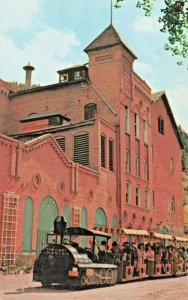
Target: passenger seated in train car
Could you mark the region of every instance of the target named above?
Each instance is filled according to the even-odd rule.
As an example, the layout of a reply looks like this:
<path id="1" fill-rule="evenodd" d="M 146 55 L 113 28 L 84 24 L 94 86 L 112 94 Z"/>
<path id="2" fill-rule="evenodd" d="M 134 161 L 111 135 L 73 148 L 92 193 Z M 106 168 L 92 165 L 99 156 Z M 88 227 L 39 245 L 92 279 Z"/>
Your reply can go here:
<path id="1" fill-rule="evenodd" d="M 98 254 L 99 260 L 99 262 L 103 263 L 107 262 L 107 242 L 105 241 L 101 241 L 101 243 Z"/>
<path id="2" fill-rule="evenodd" d="M 114 260 L 115 264 L 119 264 L 120 263 L 122 258 L 122 253 L 123 255 L 122 251 L 118 245 L 116 241 L 115 240 L 112 244 L 111 252 L 112 252 L 114 256 Z"/>
<path id="3" fill-rule="evenodd" d="M 129 266 L 130 266 L 131 260 L 131 256 L 130 243 L 128 242 L 124 242 L 122 246 L 122 260 L 124 264 L 124 265 Z"/>
<path id="4" fill-rule="evenodd" d="M 147 271 L 149 276 L 153 276 L 154 272 L 154 268 L 155 256 L 154 258 L 155 254 L 154 251 L 152 249 L 151 244 L 148 244 L 147 247 L 146 257 L 147 259 Z"/>
<path id="5" fill-rule="evenodd" d="M 153 248 L 155 255 L 155 262 L 156 264 L 160 264 L 161 263 L 162 249 L 160 244 L 158 243 L 160 242 L 156 242 Z"/>

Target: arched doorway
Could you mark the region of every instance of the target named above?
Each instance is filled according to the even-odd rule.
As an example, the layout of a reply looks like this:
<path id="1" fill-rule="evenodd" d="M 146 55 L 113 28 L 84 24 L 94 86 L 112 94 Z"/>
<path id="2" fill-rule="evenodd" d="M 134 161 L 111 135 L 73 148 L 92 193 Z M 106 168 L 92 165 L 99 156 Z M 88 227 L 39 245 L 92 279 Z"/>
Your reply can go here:
<path id="1" fill-rule="evenodd" d="M 33 200 L 29 197 L 27 198 L 26 199 L 24 205 L 24 215 L 23 230 L 22 247 L 22 252 L 32 252 L 32 239 L 33 221 Z"/>
<path id="2" fill-rule="evenodd" d="M 107 221 L 105 213 L 103 209 L 102 208 L 98 208 L 95 213 L 94 220 L 94 226 L 101 227 L 107 227 Z M 102 237 L 98 237 L 96 240 L 96 241 L 98 244 L 99 246 L 100 244 L 103 239 Z"/>
<path id="3" fill-rule="evenodd" d="M 169 234 L 169 230 L 165 227 L 162 227 L 159 232 L 163 234 Z"/>
<path id="4" fill-rule="evenodd" d="M 58 209 L 57 205 L 55 201 L 52 197 L 48 196 L 41 201 L 38 213 L 38 219 L 37 238 L 37 248 L 36 246 L 37 254 L 37 258 L 40 253 L 41 249 L 46 245 L 47 239 L 46 241 L 47 235 L 47 233 L 54 230 L 54 221 L 55 219 L 58 215 Z"/>

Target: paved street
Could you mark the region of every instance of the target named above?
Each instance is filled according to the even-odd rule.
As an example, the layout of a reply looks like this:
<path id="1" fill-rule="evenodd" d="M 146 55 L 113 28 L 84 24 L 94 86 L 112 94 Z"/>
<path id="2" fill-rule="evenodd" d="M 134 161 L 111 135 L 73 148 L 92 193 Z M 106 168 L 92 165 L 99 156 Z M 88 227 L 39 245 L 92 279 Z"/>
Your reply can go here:
<path id="1" fill-rule="evenodd" d="M 89 300 L 96 299 L 106 300 L 108 299 L 121 300 L 125 299 L 134 300 L 142 299 L 153 300 L 158 300 L 165 299 L 174 300 L 181 299 L 185 300 L 188 299 L 188 277 L 171 278 L 167 279 L 153 280 L 123 284 L 121 284 L 111 287 L 102 288 L 85 290 L 81 291 L 75 291 L 65 290 L 58 288 L 47 289 L 41 287 L 40 283 L 32 283 L 32 274 L 22 274 L 20 275 L 10 275 L 6 276 L 0 275 L 0 300 L 29 300 L 33 299 L 38 300 L 51 300 L 82 299 L 82 300 L 89 299 Z"/>

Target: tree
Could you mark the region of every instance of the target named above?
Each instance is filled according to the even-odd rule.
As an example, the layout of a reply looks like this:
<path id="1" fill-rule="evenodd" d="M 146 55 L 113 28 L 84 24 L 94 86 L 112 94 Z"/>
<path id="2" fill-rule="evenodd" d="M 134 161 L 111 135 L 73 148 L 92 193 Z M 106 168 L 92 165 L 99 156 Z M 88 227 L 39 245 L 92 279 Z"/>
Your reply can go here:
<path id="1" fill-rule="evenodd" d="M 162 26 L 161 31 L 167 34 L 167 41 L 164 46 L 165 50 L 170 51 L 173 56 L 178 56 L 180 60 L 188 58 L 188 0 L 164 0 L 164 8 L 161 9 L 161 15 L 158 20 Z M 154 5 L 157 0 L 137 0 L 136 6 L 144 10 L 146 16 L 150 16 L 152 12 Z M 116 0 L 114 7 L 121 7 L 120 3 L 125 0 Z M 178 64 L 181 65 L 183 61 L 178 61 Z"/>

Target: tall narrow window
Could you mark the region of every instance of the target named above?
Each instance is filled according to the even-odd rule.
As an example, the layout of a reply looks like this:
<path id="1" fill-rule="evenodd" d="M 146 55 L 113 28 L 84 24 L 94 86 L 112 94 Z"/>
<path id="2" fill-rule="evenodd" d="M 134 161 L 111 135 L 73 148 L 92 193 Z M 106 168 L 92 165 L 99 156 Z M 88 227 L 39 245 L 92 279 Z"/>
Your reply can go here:
<path id="1" fill-rule="evenodd" d="M 173 172 L 174 170 L 174 160 L 172 156 L 170 159 L 170 171 Z"/>
<path id="2" fill-rule="evenodd" d="M 125 169 L 127 173 L 130 173 L 130 153 L 128 149 L 126 149 L 125 152 Z"/>
<path id="3" fill-rule="evenodd" d="M 87 133 L 83 134 L 81 134 L 77 136 L 74 136 L 74 161 L 80 164 L 88 166 L 89 164 L 89 134 Z"/>
<path id="4" fill-rule="evenodd" d="M 164 120 L 160 117 L 158 117 L 158 132 L 164 135 Z"/>
<path id="5" fill-rule="evenodd" d="M 101 166 L 105 168 L 106 166 L 106 144 L 105 146 L 106 142 L 106 139 L 104 135 L 101 135 Z"/>
<path id="6" fill-rule="evenodd" d="M 140 156 L 136 155 L 135 160 L 135 175 L 138 177 L 140 177 L 140 162 L 139 157 Z"/>
<path id="7" fill-rule="evenodd" d="M 130 132 L 130 114 L 129 107 L 125 106 L 125 132 L 128 133 Z"/>
<path id="8" fill-rule="evenodd" d="M 152 193 L 153 207 L 154 210 L 155 208 L 155 193 L 153 189 Z"/>
<path id="9" fill-rule="evenodd" d="M 87 120 L 93 119 L 95 115 L 97 108 L 96 104 L 95 103 L 92 103 L 85 105 L 84 110 L 84 119 Z"/>
<path id="10" fill-rule="evenodd" d="M 173 196 L 171 203 L 171 211 L 174 212 L 175 212 L 175 200 Z"/>
<path id="11" fill-rule="evenodd" d="M 131 183 L 127 181 L 126 184 L 126 203 L 131 203 Z"/>
<path id="12" fill-rule="evenodd" d="M 112 171 L 113 171 L 113 141 L 111 140 L 109 140 L 109 170 Z"/>
<path id="13" fill-rule="evenodd" d="M 148 141 L 148 125 L 147 120 L 143 120 L 144 135 L 144 141 L 147 145 Z"/>
<path id="14" fill-rule="evenodd" d="M 140 187 L 136 187 L 136 206 L 140 206 Z"/>
<path id="15" fill-rule="evenodd" d="M 145 208 L 148 209 L 149 209 L 149 191 L 147 190 L 145 190 Z"/>
<path id="16" fill-rule="evenodd" d="M 139 138 L 139 115 L 136 113 L 134 113 L 134 127 L 135 137 Z"/>
<path id="17" fill-rule="evenodd" d="M 144 180 L 147 181 L 149 180 L 149 177 L 148 174 L 149 176 L 148 171 L 148 162 L 145 158 L 144 163 Z"/>

